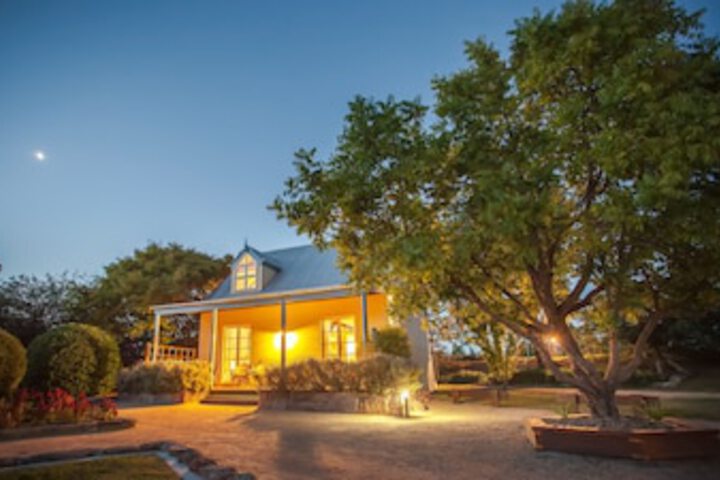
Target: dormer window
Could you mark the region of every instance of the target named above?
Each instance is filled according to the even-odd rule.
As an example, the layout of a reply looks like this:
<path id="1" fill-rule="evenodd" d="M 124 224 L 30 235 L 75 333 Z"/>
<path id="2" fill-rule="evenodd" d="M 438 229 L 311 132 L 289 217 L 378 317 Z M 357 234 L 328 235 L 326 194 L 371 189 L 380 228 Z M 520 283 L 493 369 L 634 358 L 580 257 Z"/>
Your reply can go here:
<path id="1" fill-rule="evenodd" d="M 244 253 L 238 262 L 236 269 L 235 284 L 235 290 L 240 291 L 255 290 L 258 284 L 257 279 L 257 275 L 258 271 L 256 262 L 250 254 Z"/>

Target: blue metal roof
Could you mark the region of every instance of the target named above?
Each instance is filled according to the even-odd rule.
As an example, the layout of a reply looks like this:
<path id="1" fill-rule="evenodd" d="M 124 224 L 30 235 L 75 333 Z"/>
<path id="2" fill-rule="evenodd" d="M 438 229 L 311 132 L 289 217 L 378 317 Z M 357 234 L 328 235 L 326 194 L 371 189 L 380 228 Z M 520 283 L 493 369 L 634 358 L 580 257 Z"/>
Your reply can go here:
<path id="1" fill-rule="evenodd" d="M 347 285 L 349 279 L 336 267 L 336 250 L 330 249 L 321 251 L 312 245 L 261 252 L 247 245 L 234 261 L 246 251 L 250 253 L 257 259 L 274 269 L 276 273 L 263 289 L 257 290 L 233 293 L 231 288 L 232 274 L 227 277 L 206 299 L 206 300 L 251 296 L 261 293 L 281 293 L 308 289 Z"/>

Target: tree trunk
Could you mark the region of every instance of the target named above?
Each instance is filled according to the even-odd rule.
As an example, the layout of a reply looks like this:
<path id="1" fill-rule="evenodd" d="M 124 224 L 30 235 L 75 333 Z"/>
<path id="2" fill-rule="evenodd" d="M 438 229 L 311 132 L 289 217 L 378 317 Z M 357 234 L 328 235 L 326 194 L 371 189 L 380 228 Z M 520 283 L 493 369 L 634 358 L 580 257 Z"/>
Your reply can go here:
<path id="1" fill-rule="evenodd" d="M 620 421 L 620 413 L 618 408 L 614 389 L 608 387 L 602 390 L 588 391 L 581 389 L 581 393 L 585 398 L 588 404 L 592 416 L 599 419 L 604 423 L 608 424 L 615 423 Z"/>

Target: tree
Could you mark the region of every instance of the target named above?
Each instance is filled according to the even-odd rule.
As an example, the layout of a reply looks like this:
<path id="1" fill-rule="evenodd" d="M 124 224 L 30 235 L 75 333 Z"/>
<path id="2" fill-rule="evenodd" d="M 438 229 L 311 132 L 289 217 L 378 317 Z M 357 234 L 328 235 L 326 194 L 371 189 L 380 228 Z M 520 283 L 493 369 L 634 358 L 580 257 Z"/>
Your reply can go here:
<path id="1" fill-rule="evenodd" d="M 146 248 L 135 250 L 132 256 L 121 258 L 105 267 L 104 275 L 99 278 L 83 303 L 83 309 L 88 312 L 92 323 L 112 332 L 122 340 L 121 347 L 124 363 L 130 363 L 141 356 L 143 343 L 152 337 L 152 314 L 149 308 L 155 304 L 201 300 L 229 273 L 230 256 L 219 258 L 173 243 L 166 246 L 150 243 Z M 190 316 L 181 315 L 175 317 L 173 322 L 163 322 L 162 336 L 167 340 L 192 338 L 197 335 L 197 320 Z"/>
<path id="2" fill-rule="evenodd" d="M 638 368 L 655 327 L 678 312 L 717 306 L 720 239 L 720 67 L 717 39 L 704 36 L 699 17 L 663 0 L 619 0 L 612 3 L 568 2 L 558 11 L 517 20 L 508 59 L 482 39 L 467 44 L 468 68 L 433 82 L 436 98 L 433 121 L 420 101 L 354 99 L 335 153 L 323 162 L 312 149 L 297 152 L 296 172 L 271 208 L 319 245 L 336 247 L 340 264 L 359 287 L 381 286 L 393 297 L 393 308 L 400 312 L 421 312 L 447 302 L 472 312 L 467 317 L 497 323 L 532 342 L 545 366 L 560 381 L 576 386 L 587 400 L 593 415 L 609 425 L 620 420 L 614 392 Z M 609 361 L 602 369 L 588 359 L 569 325 L 576 320 L 593 325 L 605 340 Z M 545 340 L 552 334 L 571 361 L 569 374 L 552 359 Z M 640 333 L 625 355 L 618 334 L 626 325 L 640 325 Z"/>
<path id="3" fill-rule="evenodd" d="M 520 348 L 520 343 L 518 337 L 498 323 L 488 323 L 475 326 L 473 339 L 475 344 L 479 346 L 481 350 L 480 354 L 487 367 L 487 380 L 492 384 L 507 386 L 517 370 L 517 358 Z"/>
<path id="4" fill-rule="evenodd" d="M 37 336 L 54 327 L 72 321 L 75 317 L 77 312 L 83 319 L 82 310 L 77 307 L 82 301 L 86 286 L 81 280 L 64 275 L 56 277 L 49 275 L 43 278 L 21 275 L 16 277 L 12 277 L 0 284 L 0 327 L 12 333 L 26 346 Z"/>
<path id="5" fill-rule="evenodd" d="M 387 327 L 379 330 L 374 329 L 372 335 L 372 340 L 377 352 L 384 354 L 407 358 L 411 358 L 411 347 L 406 330 L 398 327 Z"/>

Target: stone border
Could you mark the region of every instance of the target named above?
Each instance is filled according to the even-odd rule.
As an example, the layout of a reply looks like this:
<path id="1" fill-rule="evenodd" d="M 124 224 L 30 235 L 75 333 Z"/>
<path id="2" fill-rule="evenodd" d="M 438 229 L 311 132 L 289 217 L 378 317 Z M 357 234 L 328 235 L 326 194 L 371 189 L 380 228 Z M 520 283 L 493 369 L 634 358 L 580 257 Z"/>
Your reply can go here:
<path id="1" fill-rule="evenodd" d="M 20 440 L 41 437 L 47 437 L 91 433 L 98 433 L 131 428 L 135 426 L 135 420 L 131 419 L 118 418 L 113 420 L 58 424 L 49 424 L 0 429 L 0 442 Z"/>
<path id="2" fill-rule="evenodd" d="M 708 457 L 717 455 L 720 444 L 719 430 L 706 428 L 693 428 L 681 423 L 670 422 L 674 428 L 667 430 L 651 429 L 603 430 L 597 427 L 563 426 L 547 423 L 541 418 L 529 418 L 525 423 L 527 438 L 536 450 L 544 450 L 589 455 L 625 458 L 648 461 L 667 460 Z"/>
<path id="3" fill-rule="evenodd" d="M 104 457 L 137 454 L 157 454 L 166 461 L 168 455 L 187 467 L 191 472 L 203 479 L 212 480 L 253 480 L 257 478 L 252 474 L 247 472 L 239 473 L 235 469 L 221 466 L 214 461 L 204 456 L 196 450 L 171 442 L 158 441 L 129 446 L 120 446 L 101 449 L 90 449 L 56 452 L 10 458 L 0 458 L 0 473 L 4 469 L 30 466 L 41 463 L 60 462 L 67 462 L 97 459 Z"/>
<path id="4" fill-rule="evenodd" d="M 398 415 L 402 412 L 399 400 L 395 397 L 390 395 L 385 396 L 361 393 L 343 392 L 331 392 L 271 391 L 267 390 L 259 392 L 258 406 L 260 410 L 287 410 L 325 412 L 370 414 Z"/>
<path id="5" fill-rule="evenodd" d="M 199 402 L 207 396 L 208 392 L 197 394 L 193 394 L 183 390 L 182 392 L 157 394 L 144 393 L 140 394 L 119 394 L 117 398 L 118 403 L 137 405 L 166 405 L 188 403 L 195 403 Z"/>

